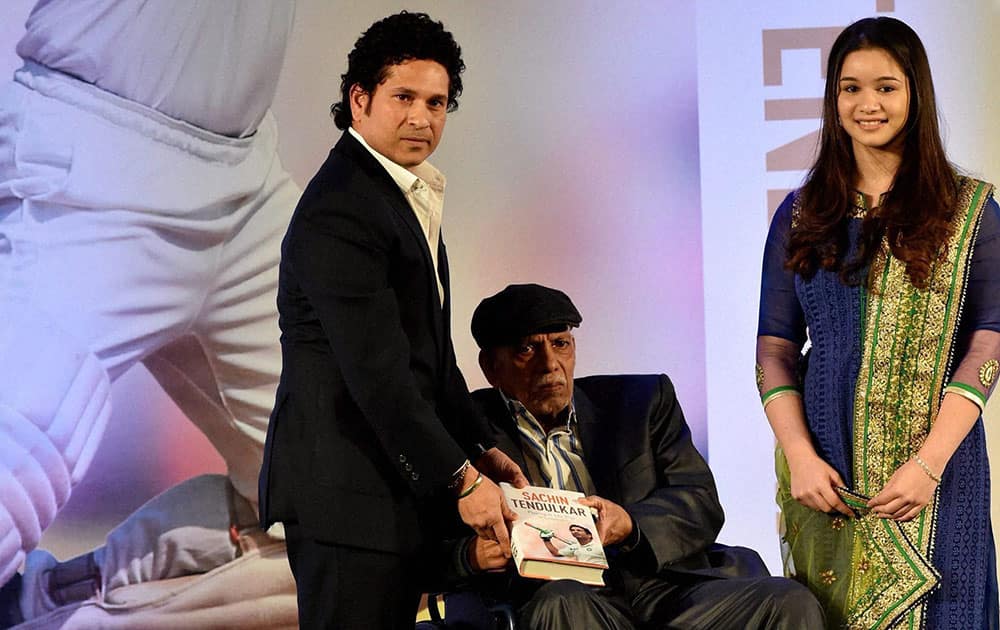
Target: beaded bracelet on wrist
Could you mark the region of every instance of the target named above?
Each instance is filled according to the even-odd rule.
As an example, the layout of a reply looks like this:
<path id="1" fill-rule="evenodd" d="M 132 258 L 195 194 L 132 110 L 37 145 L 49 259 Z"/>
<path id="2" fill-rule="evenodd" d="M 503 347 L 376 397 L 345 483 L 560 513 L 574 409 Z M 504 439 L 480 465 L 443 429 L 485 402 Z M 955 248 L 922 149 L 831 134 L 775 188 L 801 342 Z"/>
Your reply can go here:
<path id="1" fill-rule="evenodd" d="M 933 472 L 927 464 L 918 454 L 914 454 L 913 458 L 916 463 L 921 467 L 928 477 L 929 477 L 934 481 L 939 484 L 941 483 L 941 477 Z"/>
<path id="2" fill-rule="evenodd" d="M 464 463 L 453 473 L 451 482 L 447 485 L 448 489 L 454 490 L 459 488 L 463 482 L 466 473 L 471 464 L 470 460 L 466 459 Z"/>

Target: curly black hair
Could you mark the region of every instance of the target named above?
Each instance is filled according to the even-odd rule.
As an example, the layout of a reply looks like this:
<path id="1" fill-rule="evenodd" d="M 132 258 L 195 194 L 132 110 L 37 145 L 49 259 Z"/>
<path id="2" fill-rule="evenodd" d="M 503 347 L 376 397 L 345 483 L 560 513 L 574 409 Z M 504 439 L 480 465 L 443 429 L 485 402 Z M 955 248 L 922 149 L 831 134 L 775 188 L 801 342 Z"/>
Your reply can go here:
<path id="1" fill-rule="evenodd" d="M 461 73 L 466 69 L 461 56 L 461 50 L 451 33 L 445 30 L 442 22 L 435 21 L 426 14 L 403 11 L 375 22 L 358 39 L 348 58 L 348 71 L 341 76 L 341 101 L 332 105 L 330 110 L 337 128 L 346 130 L 351 125 L 352 115 L 349 98 L 351 87 L 356 84 L 371 95 L 378 85 L 384 81 L 391 66 L 409 60 L 430 60 L 441 64 L 449 75 L 448 113 L 458 108 L 458 98 L 462 91 Z"/>

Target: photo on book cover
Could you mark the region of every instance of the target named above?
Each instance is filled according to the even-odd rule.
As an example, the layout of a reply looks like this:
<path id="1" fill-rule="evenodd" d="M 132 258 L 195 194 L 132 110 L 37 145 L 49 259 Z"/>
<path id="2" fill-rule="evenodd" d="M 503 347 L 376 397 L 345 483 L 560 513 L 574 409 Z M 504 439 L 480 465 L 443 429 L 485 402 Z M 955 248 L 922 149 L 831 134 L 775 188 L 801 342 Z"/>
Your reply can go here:
<path id="1" fill-rule="evenodd" d="M 518 516 L 511 526 L 511 547 L 517 569 L 522 576 L 543 579 L 573 579 L 590 584 L 604 584 L 602 574 L 608 565 L 591 509 L 577 502 L 585 495 L 578 492 L 531 486 L 519 489 L 502 482 L 502 487 L 509 505 Z"/>

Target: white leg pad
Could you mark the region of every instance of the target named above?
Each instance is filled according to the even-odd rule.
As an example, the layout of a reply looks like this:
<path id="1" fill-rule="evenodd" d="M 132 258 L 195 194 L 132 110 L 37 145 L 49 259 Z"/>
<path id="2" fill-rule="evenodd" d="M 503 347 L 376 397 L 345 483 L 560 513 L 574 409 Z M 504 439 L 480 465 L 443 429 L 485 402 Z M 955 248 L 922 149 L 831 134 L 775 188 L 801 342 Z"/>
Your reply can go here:
<path id="1" fill-rule="evenodd" d="M 28 551 L 36 547 L 43 531 L 51 524 L 57 512 L 68 500 L 72 486 L 80 480 L 90 464 L 110 415 L 110 380 L 100 361 L 72 337 L 39 313 L 19 307 L 14 313 L 0 309 L 0 418 L 0 533 L 0 583 L 5 583 L 14 573 Z"/>

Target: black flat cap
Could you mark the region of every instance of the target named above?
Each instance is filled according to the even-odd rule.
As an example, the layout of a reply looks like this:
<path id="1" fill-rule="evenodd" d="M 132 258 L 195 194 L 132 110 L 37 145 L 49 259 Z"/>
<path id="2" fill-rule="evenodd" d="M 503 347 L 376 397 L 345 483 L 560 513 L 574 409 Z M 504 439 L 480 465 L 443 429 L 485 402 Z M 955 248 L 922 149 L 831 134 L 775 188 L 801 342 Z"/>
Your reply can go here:
<path id="1" fill-rule="evenodd" d="M 513 343 L 526 336 L 534 334 L 552 332 L 578 326 L 583 319 L 568 296 L 561 291 L 535 284 L 509 285 L 500 292 L 481 301 L 474 312 L 471 325 L 472 335 L 481 349 Z"/>

